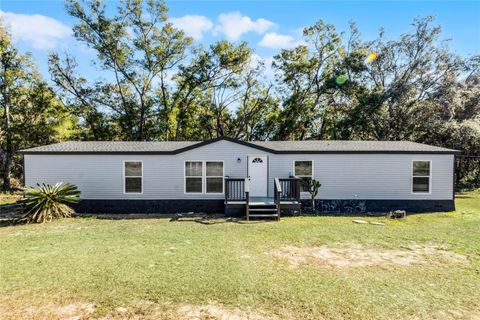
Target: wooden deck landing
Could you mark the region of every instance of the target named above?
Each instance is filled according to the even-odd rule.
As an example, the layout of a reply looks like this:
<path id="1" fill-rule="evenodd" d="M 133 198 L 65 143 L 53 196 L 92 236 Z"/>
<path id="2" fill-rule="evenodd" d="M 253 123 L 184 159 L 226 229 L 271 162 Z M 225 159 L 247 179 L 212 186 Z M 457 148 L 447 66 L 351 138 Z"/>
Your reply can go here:
<path id="1" fill-rule="evenodd" d="M 249 204 L 252 205 L 275 205 L 275 200 L 272 196 L 272 198 L 264 197 L 250 197 L 249 200 Z M 299 204 L 299 201 L 280 200 L 280 204 L 283 205 L 292 205 Z M 228 205 L 244 205 L 246 204 L 246 200 L 242 200 L 238 201 L 228 201 Z"/>

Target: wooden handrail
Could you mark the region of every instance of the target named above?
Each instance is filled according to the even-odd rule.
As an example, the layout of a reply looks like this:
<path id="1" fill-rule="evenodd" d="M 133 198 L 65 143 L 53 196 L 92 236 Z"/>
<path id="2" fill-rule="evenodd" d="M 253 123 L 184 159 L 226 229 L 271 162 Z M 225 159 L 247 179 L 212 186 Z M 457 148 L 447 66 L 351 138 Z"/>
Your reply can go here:
<path id="1" fill-rule="evenodd" d="M 281 210 L 280 206 L 282 191 L 282 187 L 279 178 L 275 178 L 274 181 L 274 199 L 277 211 L 277 219 L 280 220 L 280 216 Z"/>
<path id="2" fill-rule="evenodd" d="M 275 178 L 274 180 L 275 186 L 274 185 L 275 193 L 279 192 L 277 193 L 282 193 L 282 189 L 279 178 Z"/>

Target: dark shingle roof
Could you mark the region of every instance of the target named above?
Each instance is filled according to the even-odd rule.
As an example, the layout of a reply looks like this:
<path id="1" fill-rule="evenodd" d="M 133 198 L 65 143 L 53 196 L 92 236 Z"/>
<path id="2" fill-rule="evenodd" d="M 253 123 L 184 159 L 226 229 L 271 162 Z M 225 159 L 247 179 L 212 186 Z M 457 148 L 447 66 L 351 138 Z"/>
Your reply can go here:
<path id="1" fill-rule="evenodd" d="M 417 152 L 421 152 L 444 151 L 454 152 L 457 150 L 454 150 L 407 141 L 357 141 L 353 140 L 349 141 L 343 140 L 310 140 L 306 141 L 264 141 L 252 142 L 253 144 L 282 152 L 283 151 L 304 151 L 309 152 L 313 151 L 336 152 L 367 152 L 371 151 L 380 152 L 396 152 L 400 151 Z"/>
<path id="2" fill-rule="evenodd" d="M 170 142 L 122 141 L 68 141 L 22 150 L 26 153 L 45 153 L 50 152 L 67 153 L 71 152 L 78 153 L 94 153 L 101 152 L 99 153 L 143 152 L 172 152 L 182 148 L 188 147 L 200 143 L 198 142 Z"/>
<path id="3" fill-rule="evenodd" d="M 106 141 L 74 141 L 64 142 L 22 150 L 21 153 L 28 154 L 84 153 L 103 153 L 107 154 L 124 153 L 134 153 L 175 154 L 204 145 L 212 143 L 221 140 L 226 140 L 245 145 L 273 153 L 458 153 L 460 151 L 423 144 L 406 141 L 337 141 L 323 140 L 295 141 L 260 141 L 246 142 L 224 137 L 208 140 L 210 141 L 168 142 L 128 142 Z"/>

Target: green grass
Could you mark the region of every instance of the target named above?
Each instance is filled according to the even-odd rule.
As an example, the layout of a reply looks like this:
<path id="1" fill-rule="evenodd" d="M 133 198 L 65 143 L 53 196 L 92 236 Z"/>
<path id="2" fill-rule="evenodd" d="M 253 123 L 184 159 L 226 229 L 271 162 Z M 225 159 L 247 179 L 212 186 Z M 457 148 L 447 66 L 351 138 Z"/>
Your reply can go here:
<path id="1" fill-rule="evenodd" d="M 259 310 L 263 313 L 281 318 L 318 319 L 377 319 L 410 318 L 430 319 L 473 318 L 480 315 L 480 192 L 472 192 L 457 196 L 457 212 L 413 215 L 403 220 L 387 221 L 382 218 L 364 218 L 370 221 L 385 221 L 385 226 L 364 225 L 352 223 L 353 217 L 303 217 L 285 218 L 278 222 L 243 223 L 225 222 L 207 225 L 190 221 L 170 222 L 166 219 L 108 220 L 89 218 L 66 219 L 42 225 L 19 225 L 0 228 L 0 318 L 25 318 L 29 307 L 40 312 L 54 312 L 44 306 L 58 306 L 73 303 L 94 303 L 95 311 L 89 316 L 118 315 L 117 307 L 127 308 L 129 316 L 176 319 L 176 308 L 185 305 L 205 305 L 209 303 L 244 310 Z M 345 247 L 353 244 L 385 250 L 420 245 L 441 247 L 466 256 L 468 260 L 464 263 L 444 261 L 419 265 L 377 265 L 365 267 L 333 268 L 306 264 L 294 269 L 283 259 L 274 259 L 264 253 L 286 246 L 320 246 Z"/>

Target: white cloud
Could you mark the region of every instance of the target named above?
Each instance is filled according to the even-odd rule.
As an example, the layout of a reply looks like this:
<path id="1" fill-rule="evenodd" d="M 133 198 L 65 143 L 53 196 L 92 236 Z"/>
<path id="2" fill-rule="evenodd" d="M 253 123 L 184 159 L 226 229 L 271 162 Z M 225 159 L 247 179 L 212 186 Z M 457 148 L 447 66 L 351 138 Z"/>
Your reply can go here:
<path id="1" fill-rule="evenodd" d="M 51 49 L 55 47 L 59 41 L 70 36 L 71 30 L 69 27 L 59 21 L 49 17 L 41 15 L 31 15 L 0 11 L 0 17 L 9 28 L 15 41 L 19 41 L 28 42 L 33 48 L 40 49 Z"/>
<path id="2" fill-rule="evenodd" d="M 218 24 L 215 28 L 215 33 L 222 33 L 226 35 L 229 40 L 235 41 L 239 39 L 244 33 L 251 32 L 255 32 L 259 34 L 262 34 L 273 28 L 277 28 L 276 24 L 268 20 L 261 18 L 254 21 L 250 17 L 241 15 L 240 12 L 232 12 L 230 13 L 224 13 L 219 15 L 218 20 Z"/>
<path id="3" fill-rule="evenodd" d="M 213 28 L 213 24 L 211 20 L 204 16 L 196 15 L 186 15 L 179 18 L 171 18 L 170 21 L 175 27 L 184 31 L 187 36 L 190 36 L 195 39 L 199 40 L 203 38 L 203 33 L 208 31 Z"/>
<path id="4" fill-rule="evenodd" d="M 297 40 L 292 36 L 288 35 L 284 35 L 273 32 L 264 35 L 262 39 L 258 44 L 263 47 L 275 49 L 289 49 L 294 47 L 302 43 L 302 41 L 301 40 Z"/>

